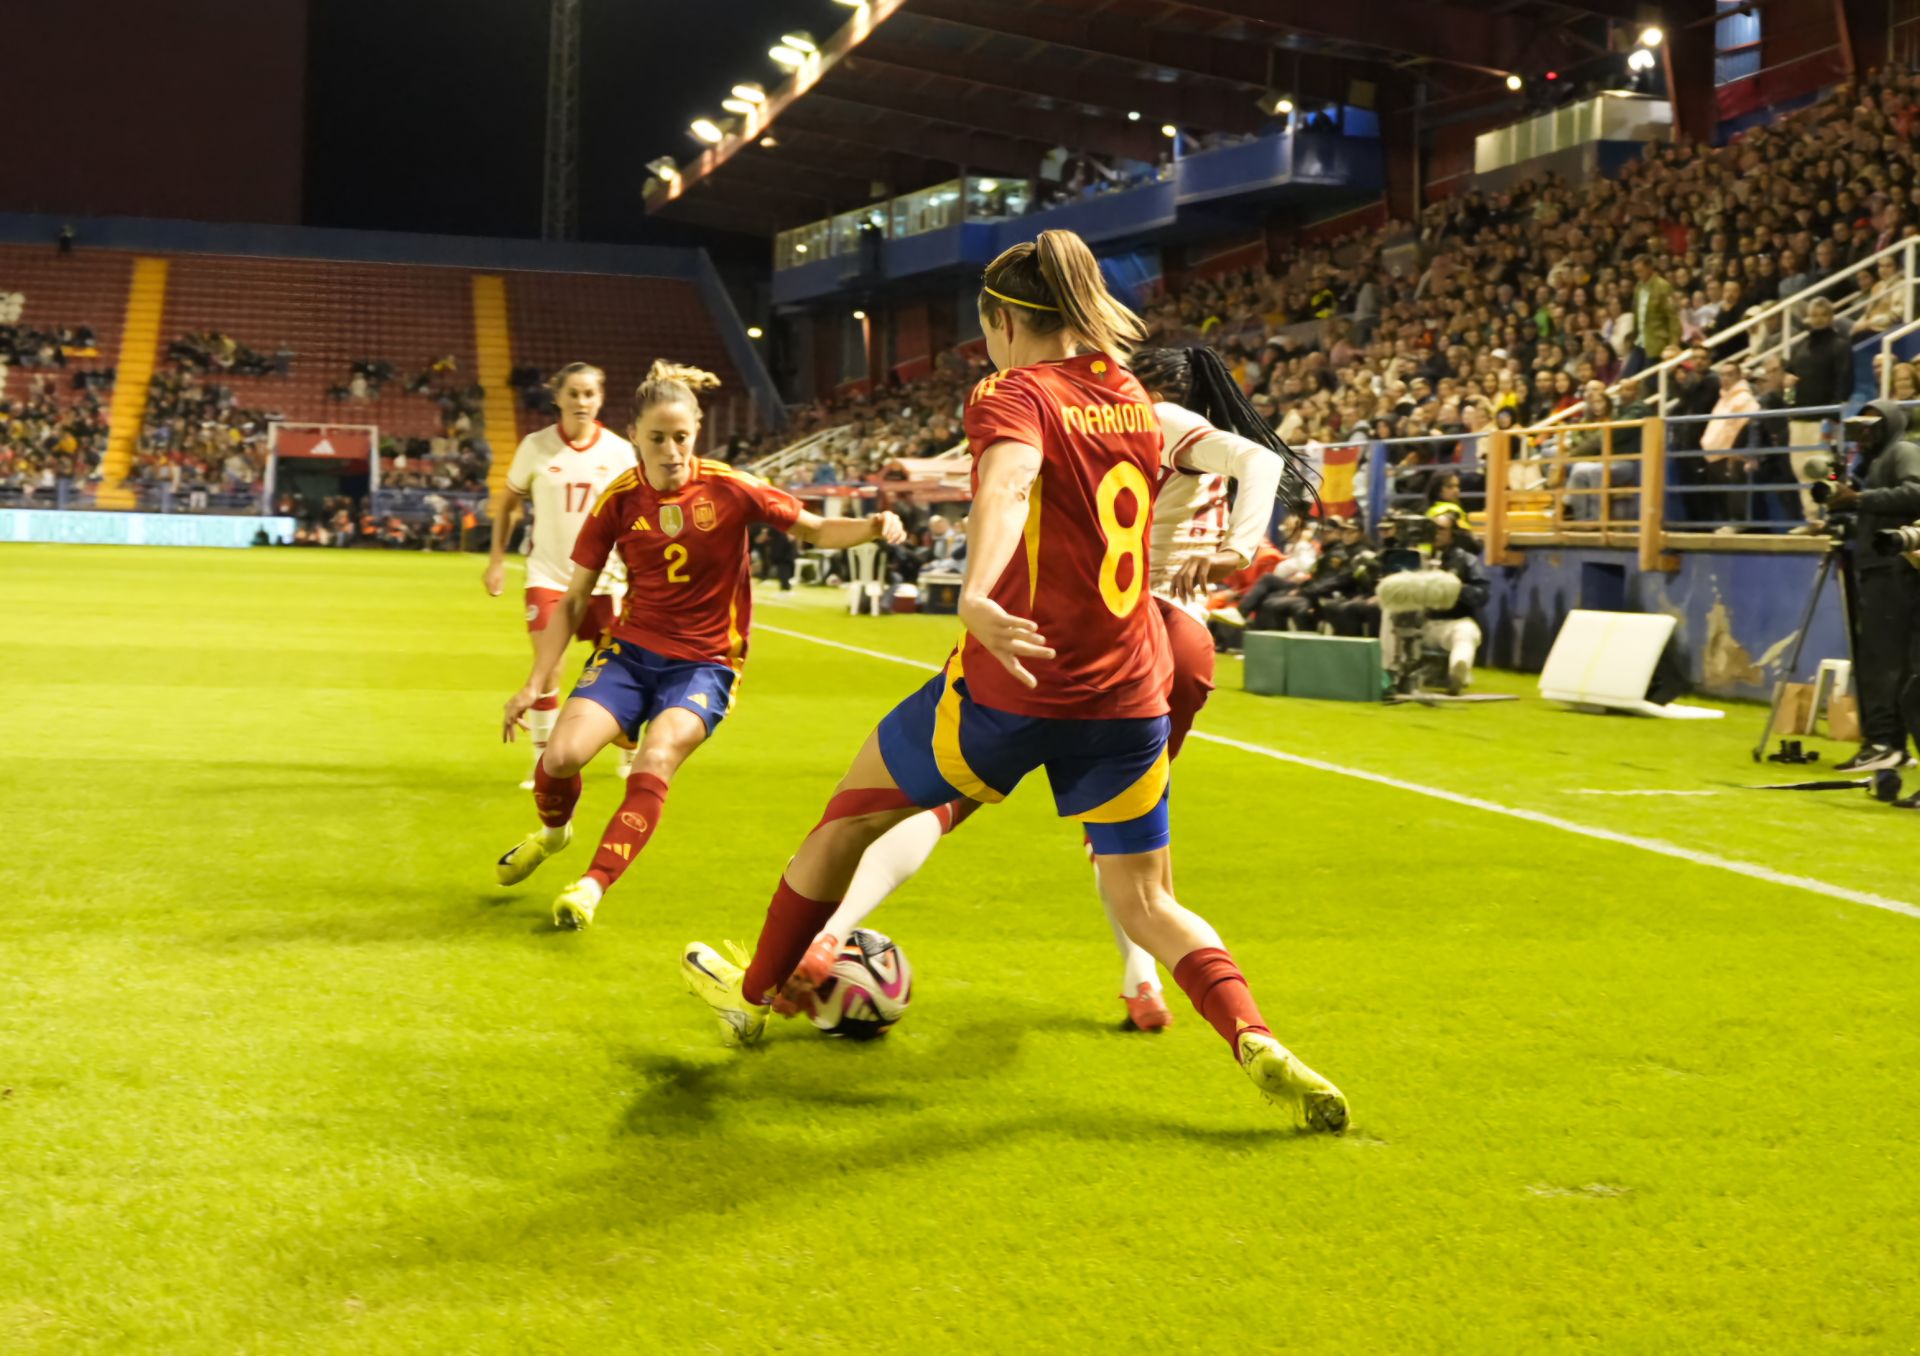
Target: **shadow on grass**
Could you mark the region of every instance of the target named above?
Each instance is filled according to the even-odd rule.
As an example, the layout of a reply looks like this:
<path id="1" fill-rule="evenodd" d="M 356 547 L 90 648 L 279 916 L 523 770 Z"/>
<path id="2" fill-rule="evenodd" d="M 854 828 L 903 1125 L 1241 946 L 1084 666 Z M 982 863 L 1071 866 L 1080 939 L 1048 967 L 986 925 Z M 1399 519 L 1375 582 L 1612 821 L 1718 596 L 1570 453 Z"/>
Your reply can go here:
<path id="1" fill-rule="evenodd" d="M 642 1083 L 613 1126 L 607 1154 L 576 1174 L 504 1186 L 488 1198 L 421 1205 L 418 1229 L 399 1222 L 385 1237 L 367 1241 L 360 1265 L 375 1269 L 498 1263 L 501 1239 L 512 1238 L 518 1264 L 572 1268 L 604 1247 L 612 1256 L 636 1245 L 672 1244 L 689 1222 L 744 1211 L 750 1219 L 805 1217 L 896 1171 L 922 1174 L 946 1161 L 1035 1141 L 1035 1152 L 1056 1153 L 1081 1176 L 1125 1171 L 1130 1156 L 1163 1152 L 1179 1143 L 1212 1153 L 1310 1149 L 1310 1137 L 1269 1108 L 1264 1121 L 1239 1127 L 1207 1126 L 1130 1110 L 1126 1114 L 1023 1097 L 998 1099 L 1004 1114 L 979 1117 L 982 1091 L 964 1085 L 1002 1075 L 1019 1059 L 1022 1042 L 1042 1025 L 998 1018 L 971 1023 L 915 1048 L 887 1040 L 861 1044 L 801 1034 L 713 1060 L 630 1050 L 621 1060 Z M 1079 1024 L 1107 1040 L 1110 1029 L 1089 1020 Z M 940 1115 L 950 1101 L 965 1116 Z"/>
<path id="2" fill-rule="evenodd" d="M 277 914 L 256 924 L 243 923 L 199 934 L 196 944 L 214 950 L 320 943 L 354 946 L 446 941 L 499 935 L 501 921 L 519 922 L 519 916 L 503 912 L 507 906 L 530 904 L 528 898 L 489 890 L 449 901 L 446 891 L 436 886 L 405 887 L 383 882 L 363 890 L 344 884 L 305 900 L 305 911 L 295 915 Z M 533 934 L 558 934 L 549 913 L 537 905 L 528 931 Z"/>

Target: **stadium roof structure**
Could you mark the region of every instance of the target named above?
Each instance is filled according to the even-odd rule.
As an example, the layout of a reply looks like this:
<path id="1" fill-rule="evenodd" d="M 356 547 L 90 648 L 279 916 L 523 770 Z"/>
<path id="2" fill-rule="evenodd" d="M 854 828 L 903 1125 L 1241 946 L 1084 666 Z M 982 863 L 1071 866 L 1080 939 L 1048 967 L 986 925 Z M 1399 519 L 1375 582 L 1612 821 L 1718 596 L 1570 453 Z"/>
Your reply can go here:
<path id="1" fill-rule="evenodd" d="M 1192 134 L 1253 134 L 1272 119 L 1275 100 L 1285 97 L 1303 109 L 1341 103 L 1380 112 L 1390 156 L 1396 135 L 1412 136 L 1416 106 L 1428 123 L 1506 102 L 1519 108 L 1506 77 L 1572 69 L 1605 55 L 1606 23 L 1658 22 L 1694 0 L 1492 0 L 918 0 L 867 0 L 750 113 L 715 123 L 724 139 L 647 187 L 649 212 L 694 224 L 765 234 L 953 178 L 961 170 L 1026 178 L 1053 147 L 1152 162 L 1165 150 L 1164 125 Z"/>

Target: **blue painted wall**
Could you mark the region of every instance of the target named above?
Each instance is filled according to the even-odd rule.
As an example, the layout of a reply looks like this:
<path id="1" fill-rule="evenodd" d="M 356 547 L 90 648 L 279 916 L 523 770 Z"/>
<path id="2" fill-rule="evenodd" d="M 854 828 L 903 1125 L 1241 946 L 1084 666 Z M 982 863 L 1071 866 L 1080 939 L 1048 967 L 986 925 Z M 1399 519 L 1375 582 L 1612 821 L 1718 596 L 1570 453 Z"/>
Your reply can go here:
<path id="1" fill-rule="evenodd" d="M 1848 657 L 1838 585 L 1831 579 L 1811 628 L 1798 673 L 1787 675 L 1783 667 L 1820 564 L 1817 556 L 1692 552 L 1683 554 L 1677 574 L 1640 573 L 1633 551 L 1531 548 L 1523 566 L 1491 569 L 1492 591 L 1483 626 L 1487 639 L 1483 657 L 1489 665 L 1538 672 L 1567 613 L 1577 608 L 1668 614 L 1679 622 L 1675 640 L 1682 666 L 1697 690 L 1717 696 L 1768 699 L 1776 678 L 1809 679 L 1821 659 Z"/>
<path id="2" fill-rule="evenodd" d="M 771 291 L 777 304 L 795 304 L 830 296 L 859 281 L 876 284 L 952 268 L 977 269 L 1006 248 L 1047 229 L 1071 229 L 1092 243 L 1143 239 L 1182 223 L 1182 207 L 1272 195 L 1290 189 L 1305 194 L 1337 189 L 1346 194 L 1377 194 L 1383 181 L 1381 145 L 1373 132 L 1343 134 L 1329 130 L 1277 134 L 1183 157 L 1169 180 L 1071 202 L 1026 216 L 991 222 L 970 222 L 885 242 L 881 278 L 858 279 L 858 262 L 852 255 L 816 261 L 774 271 Z M 1186 225 L 1203 216 L 1190 213 Z"/>

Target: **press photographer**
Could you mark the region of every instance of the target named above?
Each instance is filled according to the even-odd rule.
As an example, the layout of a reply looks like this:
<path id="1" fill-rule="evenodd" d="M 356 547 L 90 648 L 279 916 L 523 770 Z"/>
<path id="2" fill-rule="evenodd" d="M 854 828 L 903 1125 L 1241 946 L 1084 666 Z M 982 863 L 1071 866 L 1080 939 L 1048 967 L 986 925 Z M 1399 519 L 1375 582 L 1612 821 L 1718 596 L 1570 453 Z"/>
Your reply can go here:
<path id="1" fill-rule="evenodd" d="M 1902 542 L 1920 534 L 1902 533 L 1920 520 L 1920 447 L 1904 440 L 1909 413 L 1893 400 L 1876 400 L 1845 424 L 1845 435 L 1857 458 L 1852 482 L 1815 486 L 1816 498 L 1825 489 L 1830 529 L 1838 525 L 1850 551 L 1857 598 L 1853 643 L 1865 743 L 1855 756 L 1839 766 L 1839 771 L 1871 771 L 1905 765 L 1908 732 L 1920 732 L 1920 574 L 1900 552 Z M 1919 797 L 1900 803 L 1914 809 Z"/>

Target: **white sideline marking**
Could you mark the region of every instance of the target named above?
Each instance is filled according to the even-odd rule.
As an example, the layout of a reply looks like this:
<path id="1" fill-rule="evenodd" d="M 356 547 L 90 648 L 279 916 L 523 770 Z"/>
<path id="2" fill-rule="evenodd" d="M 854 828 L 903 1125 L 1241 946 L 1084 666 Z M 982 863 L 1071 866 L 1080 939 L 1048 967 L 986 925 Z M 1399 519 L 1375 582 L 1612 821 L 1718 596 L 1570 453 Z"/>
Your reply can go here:
<path id="1" fill-rule="evenodd" d="M 1195 729 L 1187 737 L 1310 769 L 1357 780 L 1586 837 L 1736 874 L 1771 884 L 1799 889 L 1836 899 L 1920 919 L 1920 906 L 1752 863 L 1700 851 L 1656 839 L 1586 825 L 1541 812 L 1503 805 L 1495 802 L 1295 754 Z M 928 672 L 937 671 L 939 666 L 763 623 L 757 629 Z"/>
<path id="2" fill-rule="evenodd" d="M 1599 796 L 1645 797 L 1652 796 L 1715 796 L 1722 793 L 1715 790 L 1659 790 L 1653 789 L 1631 790 L 1610 790 L 1590 789 L 1571 789 L 1565 794 Z"/>

